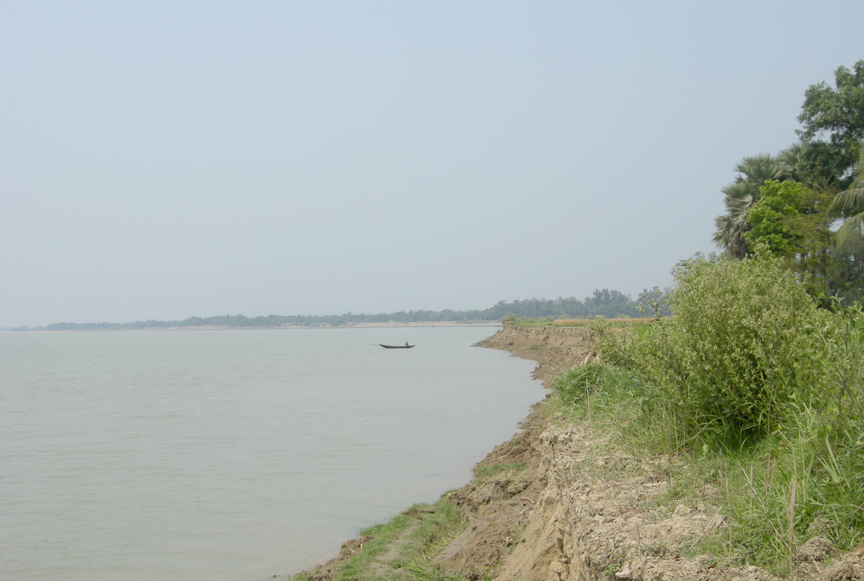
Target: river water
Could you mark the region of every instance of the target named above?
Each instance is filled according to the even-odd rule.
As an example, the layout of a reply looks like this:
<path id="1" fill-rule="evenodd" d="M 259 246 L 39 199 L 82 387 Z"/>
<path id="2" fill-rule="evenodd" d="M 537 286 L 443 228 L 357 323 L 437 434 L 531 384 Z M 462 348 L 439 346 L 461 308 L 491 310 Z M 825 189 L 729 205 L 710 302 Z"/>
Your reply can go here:
<path id="1" fill-rule="evenodd" d="M 534 363 L 470 345 L 495 331 L 490 327 L 61 333 L 0 333 L 0 580 L 159 580 L 256 581 L 292 573 L 335 555 L 342 541 L 355 537 L 361 528 L 385 520 L 415 502 L 429 502 L 469 481 L 471 467 L 497 444 L 512 436 L 531 405 L 544 397 L 538 382 L 529 379 Z M 376 344 L 407 342 L 418 345 L 411 350 L 384 350 Z"/>

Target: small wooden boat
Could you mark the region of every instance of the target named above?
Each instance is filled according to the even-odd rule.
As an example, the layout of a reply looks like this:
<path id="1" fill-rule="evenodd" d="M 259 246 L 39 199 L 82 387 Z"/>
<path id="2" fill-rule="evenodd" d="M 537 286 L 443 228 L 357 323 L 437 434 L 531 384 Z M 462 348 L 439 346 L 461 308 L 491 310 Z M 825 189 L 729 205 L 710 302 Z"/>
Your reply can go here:
<path id="1" fill-rule="evenodd" d="M 378 344 L 382 347 L 386 349 L 409 349 L 414 347 L 416 345 L 409 345 L 406 341 L 406 345 L 392 345 Z"/>

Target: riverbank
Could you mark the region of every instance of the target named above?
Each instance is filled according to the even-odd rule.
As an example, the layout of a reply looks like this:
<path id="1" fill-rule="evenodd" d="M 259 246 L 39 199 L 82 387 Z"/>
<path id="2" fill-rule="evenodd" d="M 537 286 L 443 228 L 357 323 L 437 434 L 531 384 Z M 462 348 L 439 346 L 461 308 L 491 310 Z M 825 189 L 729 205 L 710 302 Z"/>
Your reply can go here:
<path id="1" fill-rule="evenodd" d="M 456 505 L 461 512 L 464 522 L 457 535 L 447 541 L 436 558 L 434 566 L 469 579 L 479 579 L 492 571 L 500 570 L 506 557 L 513 554 L 517 544 L 526 545 L 533 542 L 533 536 L 522 535 L 543 497 L 546 484 L 540 438 L 550 424 L 545 405 L 541 401 L 522 423 L 520 432 L 507 442 L 498 446 L 474 468 L 475 477 L 470 484 L 444 495 L 442 501 Z M 475 346 L 505 350 L 515 356 L 536 361 L 533 377 L 545 382 L 567 367 L 583 363 L 593 357 L 590 332 L 585 328 L 506 327 Z M 340 572 L 352 559 L 356 559 L 374 541 L 374 534 L 365 534 L 343 544 L 338 556 L 325 564 L 301 573 L 297 577 L 317 581 L 332 581 L 342 578 Z M 410 527 L 393 541 L 384 555 L 373 559 L 367 570 L 375 572 L 370 578 L 392 576 L 410 579 L 409 570 L 400 565 L 397 555 L 415 527 Z M 437 510 L 436 505 L 409 508 L 405 514 L 411 514 L 418 526 Z"/>
<path id="2" fill-rule="evenodd" d="M 463 579 L 542 580 L 564 581 L 614 579 L 623 581 L 644 579 L 726 581 L 762 581 L 776 578 L 767 571 L 727 558 L 723 550 L 724 536 L 729 527 L 721 508 L 724 491 L 707 484 L 698 488 L 681 489 L 678 478 L 694 469 L 684 457 L 640 457 L 624 448 L 613 435 L 618 427 L 589 422 L 573 423 L 556 413 L 549 397 L 535 407 L 513 439 L 496 447 L 475 469 L 473 482 L 446 494 L 434 505 L 415 507 L 403 513 L 409 524 L 362 567 L 349 569 L 376 540 L 374 531 L 344 544 L 338 557 L 299 576 L 312 581 L 395 579 L 434 581 Z M 594 357 L 591 332 L 583 328 L 519 327 L 509 325 L 477 346 L 502 349 L 537 362 L 536 377 L 547 382 L 564 368 L 587 363 Z M 838 559 L 816 530 L 810 539 L 800 545 L 791 578 L 831 581 L 864 579 L 864 548 Z M 462 526 L 446 528 L 425 556 L 414 547 L 411 557 L 404 551 L 414 530 L 449 505 L 458 507 Z"/>

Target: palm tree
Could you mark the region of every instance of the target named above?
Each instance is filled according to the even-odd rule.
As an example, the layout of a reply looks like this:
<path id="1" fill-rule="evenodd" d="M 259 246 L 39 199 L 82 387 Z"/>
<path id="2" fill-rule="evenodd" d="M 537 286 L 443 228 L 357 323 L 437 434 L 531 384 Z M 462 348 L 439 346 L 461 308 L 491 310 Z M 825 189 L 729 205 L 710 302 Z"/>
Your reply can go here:
<path id="1" fill-rule="evenodd" d="M 758 199 L 744 187 L 738 187 L 742 184 L 733 184 L 723 189 L 725 196 L 726 213 L 716 218 L 715 223 L 717 230 L 712 238 L 715 245 L 730 252 L 734 257 L 741 258 L 747 253 L 747 244 L 743 234 L 749 229 L 746 219 L 747 214 L 752 206 Z"/>
<path id="2" fill-rule="evenodd" d="M 835 246 L 839 249 L 856 234 L 860 235 L 864 226 L 864 142 L 862 142 L 859 158 L 853 170 L 853 181 L 850 188 L 838 194 L 832 202 L 829 208 L 829 213 L 836 215 L 854 214 L 847 219 L 838 231 L 835 240 Z"/>
<path id="3" fill-rule="evenodd" d="M 738 175 L 733 183 L 722 189 L 725 196 L 726 213 L 716 218 L 715 223 L 717 230 L 711 240 L 719 247 L 728 251 L 737 258 L 743 258 L 749 250 L 744 235 L 750 228 L 746 221 L 746 217 L 753 205 L 759 201 L 760 195 L 759 188 L 768 180 L 784 180 L 790 173 L 790 166 L 769 154 L 762 154 L 745 158 L 734 168 Z"/>
<path id="4" fill-rule="evenodd" d="M 790 180 L 797 181 L 802 181 L 797 170 L 799 163 L 803 161 L 807 147 L 804 143 L 800 141 L 779 152 L 775 158 L 782 165 L 785 177 Z"/>

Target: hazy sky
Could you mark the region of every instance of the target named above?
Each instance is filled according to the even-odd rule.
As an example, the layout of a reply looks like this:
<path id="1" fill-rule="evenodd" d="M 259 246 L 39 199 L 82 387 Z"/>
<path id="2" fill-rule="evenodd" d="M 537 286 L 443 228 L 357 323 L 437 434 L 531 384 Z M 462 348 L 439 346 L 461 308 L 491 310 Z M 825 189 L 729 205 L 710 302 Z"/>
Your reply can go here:
<path id="1" fill-rule="evenodd" d="M 485 308 L 502 299 L 582 297 L 603 286 L 631 293 L 671 283 L 670 268 L 680 259 L 712 249 L 713 219 L 723 211 L 721 188 L 734 179 L 733 167 L 743 156 L 777 151 L 792 144 L 805 89 L 864 58 L 864 1 L 846 2 L 316 2 L 1 2 L 0 7 L 0 327 L 51 323 L 172 319 L 220 314 L 320 314 Z"/>

